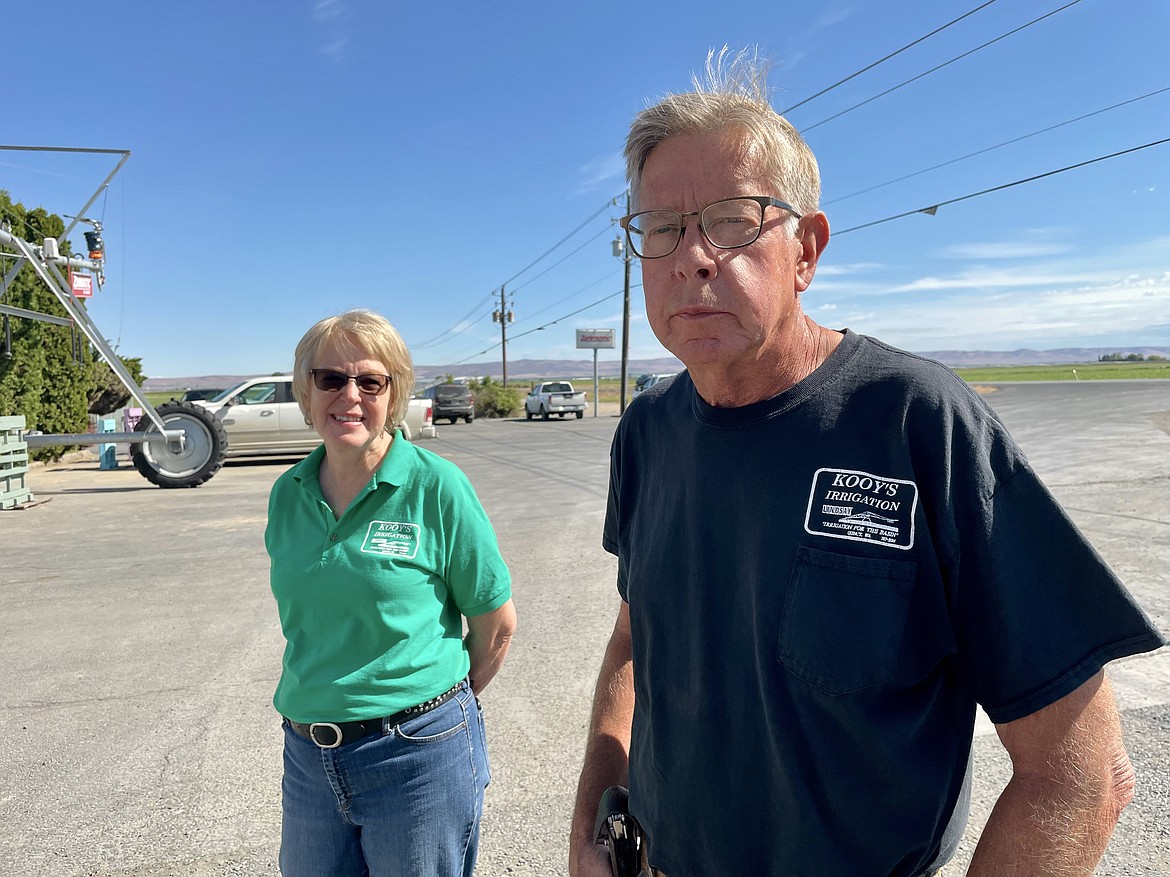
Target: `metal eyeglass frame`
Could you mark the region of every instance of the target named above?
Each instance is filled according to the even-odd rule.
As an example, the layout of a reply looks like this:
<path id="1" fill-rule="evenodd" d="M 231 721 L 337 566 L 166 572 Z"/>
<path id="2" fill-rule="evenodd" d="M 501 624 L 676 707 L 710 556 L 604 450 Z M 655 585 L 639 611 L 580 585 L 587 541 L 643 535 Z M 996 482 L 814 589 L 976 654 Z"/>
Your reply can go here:
<path id="1" fill-rule="evenodd" d="M 653 210 L 641 211 L 621 217 L 618 224 L 625 230 L 631 250 L 641 259 L 653 259 L 664 258 L 675 252 L 684 235 L 687 226 L 686 219 L 693 216 L 699 218 L 699 229 L 705 240 L 717 249 L 727 250 L 743 248 L 755 242 L 762 232 L 766 206 L 773 206 L 784 210 L 799 219 L 804 216 L 788 203 L 771 196 L 739 196 L 717 200 L 698 211 L 683 213 L 666 210 Z M 702 214 L 712 207 L 725 202 L 751 200 L 760 206 L 760 219 L 754 236 L 746 242 L 732 246 L 722 246 L 712 241 L 706 230 Z M 679 217 L 679 230 L 674 245 L 668 252 L 654 256 L 646 256 L 641 253 L 630 230 L 630 223 L 640 216 L 651 213 L 672 213 Z"/>

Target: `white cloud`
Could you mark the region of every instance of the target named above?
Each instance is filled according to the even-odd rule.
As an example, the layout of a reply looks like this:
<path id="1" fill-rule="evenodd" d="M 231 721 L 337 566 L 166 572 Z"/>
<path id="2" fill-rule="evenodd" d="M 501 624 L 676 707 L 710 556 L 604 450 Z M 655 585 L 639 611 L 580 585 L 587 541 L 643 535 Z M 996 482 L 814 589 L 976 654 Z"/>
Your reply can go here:
<path id="1" fill-rule="evenodd" d="M 349 39 L 349 30 L 346 25 L 350 11 L 348 3 L 343 0 L 314 0 L 310 11 L 312 18 L 320 25 L 322 44 L 320 50 L 322 54 L 334 61 L 342 61 Z"/>
<path id="2" fill-rule="evenodd" d="M 853 275 L 863 273 L 871 273 L 884 267 L 881 263 L 867 263 L 833 264 L 819 263 L 816 270 L 817 277 Z"/>
<path id="3" fill-rule="evenodd" d="M 975 242 L 950 246 L 944 249 L 940 255 L 949 258 L 986 260 L 1025 259 L 1060 255 L 1073 250 L 1068 244 L 1012 241 L 1014 242 Z"/>
<path id="4" fill-rule="evenodd" d="M 854 14 L 855 10 L 851 4 L 836 4 L 825 7 L 820 15 L 810 28 L 810 32 L 830 28 L 847 20 Z"/>
<path id="5" fill-rule="evenodd" d="M 1112 339 L 1127 338 L 1132 343 L 1153 343 L 1157 325 L 1165 323 L 1170 307 L 1170 271 L 1159 274 L 1134 275 L 1108 282 L 1096 281 L 1069 288 L 1038 289 L 1030 285 L 1002 286 L 994 296 L 973 287 L 945 286 L 949 289 L 970 288 L 971 292 L 934 299 L 923 297 L 891 299 L 889 305 L 877 311 L 839 307 L 836 322 L 909 349 L 1009 349 L 1017 347 L 1045 348 L 1089 345 L 1095 337 L 1104 345 L 1117 342 Z"/>
<path id="6" fill-rule="evenodd" d="M 339 60 L 343 57 L 345 47 L 348 41 L 348 37 L 338 37 L 322 46 L 321 53 L 327 56 L 334 60 Z"/>
<path id="7" fill-rule="evenodd" d="M 1094 283 L 1105 283 L 1117 277 L 1116 272 L 1105 271 L 1095 272 L 1048 273 L 1038 268 L 1023 270 L 986 270 L 975 268 L 947 277 L 923 277 L 906 284 L 891 287 L 890 292 L 919 292 L 967 289 L 978 290 L 1048 286 L 1064 286 Z"/>
<path id="8" fill-rule="evenodd" d="M 343 0 L 315 0 L 312 6 L 311 15 L 318 21 L 323 22 L 336 20 L 345 16 L 349 9 Z"/>
<path id="9" fill-rule="evenodd" d="M 601 184 L 611 180 L 620 179 L 624 181 L 625 163 L 620 153 L 614 153 L 586 163 L 581 169 L 582 178 L 580 182 L 578 192 L 584 192 L 594 189 Z"/>

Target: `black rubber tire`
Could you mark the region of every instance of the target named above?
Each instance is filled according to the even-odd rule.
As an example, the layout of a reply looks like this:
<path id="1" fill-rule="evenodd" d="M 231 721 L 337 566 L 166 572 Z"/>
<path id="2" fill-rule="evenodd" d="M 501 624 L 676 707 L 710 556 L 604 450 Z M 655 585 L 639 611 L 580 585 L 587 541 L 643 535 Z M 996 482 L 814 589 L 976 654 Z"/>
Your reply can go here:
<path id="1" fill-rule="evenodd" d="M 448 418 L 450 424 L 453 425 L 458 422 L 459 417 L 455 416 L 452 416 Z"/>
<path id="2" fill-rule="evenodd" d="M 465 424 L 469 424 L 472 423 L 474 419 L 474 415 L 469 414 L 464 417 Z"/>
<path id="3" fill-rule="evenodd" d="M 207 409 L 189 402 L 168 402 L 156 408 L 167 429 L 183 429 L 186 434 L 183 451 L 173 454 L 168 443 L 160 441 L 150 441 L 131 443 L 130 455 L 135 468 L 151 483 L 164 488 L 196 487 L 206 482 L 222 468 L 228 443 L 228 439 L 222 423 Z M 137 432 L 158 432 L 150 418 L 143 416 L 136 427 Z"/>
<path id="4" fill-rule="evenodd" d="M 584 413 L 583 411 L 577 411 L 576 413 L 576 417 L 578 420 L 583 419 Z"/>
<path id="5" fill-rule="evenodd" d="M 526 420 L 530 421 L 532 420 L 534 416 L 532 412 L 526 408 L 525 411 L 526 416 Z"/>
<path id="6" fill-rule="evenodd" d="M 540 411 L 541 415 L 541 419 L 544 421 L 548 421 L 550 416 L 548 410 L 542 406 Z"/>

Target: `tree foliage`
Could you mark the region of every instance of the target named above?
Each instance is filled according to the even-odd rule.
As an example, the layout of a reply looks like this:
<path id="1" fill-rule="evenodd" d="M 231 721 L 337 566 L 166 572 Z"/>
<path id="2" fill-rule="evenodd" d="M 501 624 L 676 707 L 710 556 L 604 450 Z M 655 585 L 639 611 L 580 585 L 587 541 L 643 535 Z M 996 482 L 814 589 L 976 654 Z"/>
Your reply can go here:
<path id="1" fill-rule="evenodd" d="M 88 412 L 99 416 L 111 414 L 128 404 L 131 398 L 130 392 L 121 381 L 110 366 L 99 358 L 95 358 L 93 366 L 93 378 L 88 395 Z M 140 358 L 118 357 L 136 383 L 141 386 L 145 380 Z"/>
<path id="2" fill-rule="evenodd" d="M 1099 356 L 1099 362 L 1138 362 L 1147 361 L 1147 359 L 1144 355 L 1135 353 L 1124 354 L 1116 352 Z M 1160 361 L 1165 358 L 1155 355 L 1150 356 L 1148 361 Z"/>
<path id="3" fill-rule="evenodd" d="M 0 335 L 0 415 L 25 415 L 27 428 L 49 433 L 80 433 L 88 430 L 88 413 L 94 403 L 98 413 L 108 413 L 121 406 L 129 395 L 123 388 L 117 393 L 109 384 L 117 378 L 94 354 L 78 327 L 56 325 L 32 319 L 7 317 L 11 345 Z M 59 239 L 61 255 L 71 255 L 69 243 L 60 239 L 66 229 L 62 218 L 39 208 L 29 210 L 0 189 L 0 218 L 8 222 L 9 233 L 39 246 L 47 236 Z M 66 310 L 27 263 L 5 287 L 0 287 L 0 302 L 6 305 L 66 318 Z M 57 459 L 63 454 L 65 448 L 46 448 L 30 452 L 34 459 Z M 7 276 L 14 263 L 12 258 L 0 259 L 0 277 Z M 123 360 L 138 379 L 142 369 L 137 360 Z"/>

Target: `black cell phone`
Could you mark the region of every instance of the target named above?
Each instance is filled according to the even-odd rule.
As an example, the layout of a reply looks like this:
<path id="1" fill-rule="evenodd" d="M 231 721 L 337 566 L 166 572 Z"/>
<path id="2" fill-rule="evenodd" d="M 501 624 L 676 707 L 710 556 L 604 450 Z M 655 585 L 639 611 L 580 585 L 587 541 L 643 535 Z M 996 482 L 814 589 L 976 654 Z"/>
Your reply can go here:
<path id="1" fill-rule="evenodd" d="M 620 785 L 606 788 L 600 800 L 595 825 L 595 842 L 607 846 L 611 867 L 615 877 L 637 877 L 644 865 L 645 847 L 645 837 L 641 827 L 628 809 L 628 790 Z"/>

